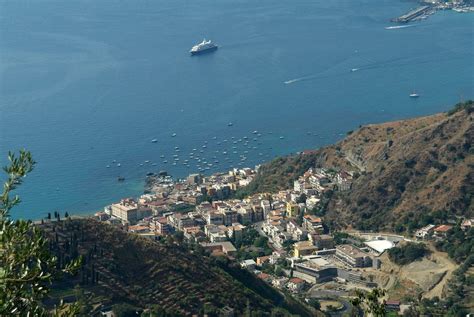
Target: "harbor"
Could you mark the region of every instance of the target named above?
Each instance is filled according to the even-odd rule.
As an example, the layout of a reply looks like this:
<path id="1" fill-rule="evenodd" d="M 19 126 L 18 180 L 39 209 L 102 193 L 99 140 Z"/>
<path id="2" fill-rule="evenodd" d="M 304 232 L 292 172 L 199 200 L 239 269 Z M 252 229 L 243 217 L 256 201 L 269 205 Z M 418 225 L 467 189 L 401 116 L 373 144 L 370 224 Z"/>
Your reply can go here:
<path id="1" fill-rule="evenodd" d="M 403 24 L 411 22 L 424 20 L 434 13 L 439 10 L 452 10 L 459 13 L 463 13 L 474 12 L 474 7 L 470 6 L 469 4 L 462 1 L 460 2 L 450 2 L 448 3 L 434 0 L 429 2 L 423 2 L 427 5 L 420 6 L 398 17 L 391 19 L 391 22 L 399 23 L 403 23 Z"/>
<path id="2" fill-rule="evenodd" d="M 417 20 L 426 18 L 428 15 L 433 13 L 434 9 L 430 6 L 422 6 L 412 10 L 405 14 L 391 20 L 392 22 L 401 23 L 406 23 Z"/>

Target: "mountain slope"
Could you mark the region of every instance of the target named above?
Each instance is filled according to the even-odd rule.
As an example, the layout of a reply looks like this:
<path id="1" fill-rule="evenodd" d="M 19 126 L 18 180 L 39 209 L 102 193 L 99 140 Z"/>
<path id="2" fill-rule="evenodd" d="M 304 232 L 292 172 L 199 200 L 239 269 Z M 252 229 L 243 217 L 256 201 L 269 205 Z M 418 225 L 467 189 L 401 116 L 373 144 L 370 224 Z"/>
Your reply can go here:
<path id="1" fill-rule="evenodd" d="M 279 189 L 291 186 L 292 181 L 313 164 L 320 167 L 356 170 L 360 176 L 354 181 L 351 191 L 335 195 L 328 208 L 327 217 L 342 226 L 354 225 L 362 229 L 393 228 L 397 226 L 423 222 L 428 215 L 442 218 L 448 215 L 474 215 L 473 193 L 474 189 L 474 160 L 472 142 L 474 138 L 473 102 L 459 104 L 449 113 L 444 113 L 407 120 L 363 126 L 338 143 L 309 153 L 277 159 L 262 167 L 254 183 L 246 189 L 250 192 Z"/>
<path id="2" fill-rule="evenodd" d="M 296 304 L 289 305 L 283 296 L 250 273 L 228 264 L 221 260 L 217 260 L 201 255 L 202 250 L 196 248 L 192 251 L 181 243 L 169 239 L 163 242 L 156 242 L 127 233 L 113 226 L 91 220 L 70 220 L 43 224 L 42 228 L 50 238 L 52 251 L 58 256 L 60 264 L 81 253 L 84 257 L 84 265 L 77 276 L 69 278 L 53 286 L 58 295 L 70 294 L 75 285 L 80 285 L 82 289 L 93 294 L 92 304 L 110 305 L 120 303 L 126 303 L 142 309 L 156 307 L 180 315 L 187 315 L 208 313 L 217 315 L 221 308 L 228 306 L 235 309 L 236 314 L 240 316 L 246 309 L 268 313 L 280 306 L 305 316 L 305 310 Z"/>

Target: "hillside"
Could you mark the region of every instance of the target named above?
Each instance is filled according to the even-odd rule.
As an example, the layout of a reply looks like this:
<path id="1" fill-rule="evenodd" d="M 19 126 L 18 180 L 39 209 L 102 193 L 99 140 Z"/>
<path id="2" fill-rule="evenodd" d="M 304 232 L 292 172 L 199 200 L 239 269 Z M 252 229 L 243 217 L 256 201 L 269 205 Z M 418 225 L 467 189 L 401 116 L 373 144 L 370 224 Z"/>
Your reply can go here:
<path id="1" fill-rule="evenodd" d="M 249 309 L 256 312 L 269 313 L 277 307 L 284 307 L 293 312 L 305 315 L 303 309 L 293 302 L 292 307 L 287 303 L 282 295 L 256 278 L 252 274 L 222 260 L 216 260 L 199 254 L 203 251 L 196 247 L 183 246 L 182 242 L 168 238 L 162 242 L 156 242 L 127 233 L 109 225 L 92 220 L 68 220 L 58 222 L 46 223 L 41 226 L 50 238 L 52 251 L 58 256 L 58 266 L 79 254 L 84 255 L 84 264 L 77 276 L 68 278 L 54 285 L 52 299 L 68 297 L 75 301 L 84 299 L 78 297 L 74 287 L 79 284 L 81 289 L 90 294 L 87 301 L 90 307 L 125 303 L 141 309 L 158 307 L 170 314 L 187 316 L 207 313 L 212 316 L 217 315 L 222 307 L 228 306 L 233 308 L 238 315 Z"/>
<path id="2" fill-rule="evenodd" d="M 352 190 L 334 195 L 327 211 L 327 218 L 342 226 L 353 225 L 361 229 L 375 229 L 388 228 L 400 231 L 410 227 L 418 226 L 429 221 L 433 218 L 445 218 L 449 215 L 474 215 L 473 193 L 474 189 L 474 160 L 472 144 L 474 138 L 473 101 L 459 104 L 450 112 L 407 120 L 362 126 L 337 144 L 313 151 L 276 159 L 262 167 L 254 182 L 241 192 L 245 194 L 264 191 L 272 191 L 289 187 L 295 179 L 311 166 L 354 170 L 358 176 L 353 183 Z"/>

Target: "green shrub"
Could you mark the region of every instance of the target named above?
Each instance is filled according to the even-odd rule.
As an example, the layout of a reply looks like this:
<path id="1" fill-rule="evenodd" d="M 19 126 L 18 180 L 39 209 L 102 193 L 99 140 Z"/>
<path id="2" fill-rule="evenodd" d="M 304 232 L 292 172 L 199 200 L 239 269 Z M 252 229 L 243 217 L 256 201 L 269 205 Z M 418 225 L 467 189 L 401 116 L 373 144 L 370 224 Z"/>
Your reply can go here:
<path id="1" fill-rule="evenodd" d="M 408 264 L 425 256 L 429 252 L 425 245 L 421 243 L 409 243 L 405 245 L 400 247 L 395 247 L 388 250 L 388 253 L 390 260 L 400 265 L 404 265 Z"/>

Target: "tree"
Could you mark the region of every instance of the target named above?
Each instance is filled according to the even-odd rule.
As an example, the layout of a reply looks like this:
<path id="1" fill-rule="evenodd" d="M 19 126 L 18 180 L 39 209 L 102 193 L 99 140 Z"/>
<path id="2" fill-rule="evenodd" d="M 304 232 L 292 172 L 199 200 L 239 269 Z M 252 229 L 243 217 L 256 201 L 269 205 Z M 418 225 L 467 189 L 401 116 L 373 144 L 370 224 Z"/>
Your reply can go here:
<path id="1" fill-rule="evenodd" d="M 137 308 L 129 304 L 125 303 L 123 304 L 117 304 L 113 305 L 112 310 L 115 316 L 118 317 L 127 317 L 140 316 L 140 315 Z"/>
<path id="2" fill-rule="evenodd" d="M 303 193 L 296 199 L 296 203 L 306 203 L 307 197 L 308 196 L 304 193 Z"/>
<path id="3" fill-rule="evenodd" d="M 320 310 L 321 306 L 320 302 L 316 299 L 315 298 L 311 298 L 308 300 L 308 304 L 312 307 L 318 310 Z"/>
<path id="4" fill-rule="evenodd" d="M 9 164 L 3 168 L 8 177 L 4 184 L 0 199 L 0 316 L 14 315 L 31 316 L 45 316 L 50 315 L 40 302 L 49 291 L 48 285 L 61 273 L 71 273 L 79 267 L 80 259 L 68 263 L 64 269 L 56 269 L 57 259 L 49 253 L 48 242 L 38 227 L 33 225 L 31 221 L 21 220 L 11 220 L 10 215 L 11 209 L 20 203 L 20 198 L 16 195 L 12 197 L 11 193 L 21 185 L 24 177 L 33 170 L 35 163 L 29 151 L 21 150 L 18 156 L 10 152 L 8 156 Z M 77 314 L 78 305 L 60 305 L 53 314 L 63 316 L 72 316 Z"/>
<path id="5" fill-rule="evenodd" d="M 400 247 L 395 247 L 388 250 L 388 253 L 390 260 L 400 265 L 404 265 L 408 264 L 425 256 L 429 252 L 425 245 L 421 243 L 408 243 Z"/>
<path id="6" fill-rule="evenodd" d="M 356 289 L 356 298 L 351 300 L 352 305 L 362 310 L 366 313 L 373 316 L 378 317 L 384 317 L 386 313 L 385 302 L 382 298 L 387 292 L 383 289 L 376 288 L 369 292 L 366 293 Z"/>

